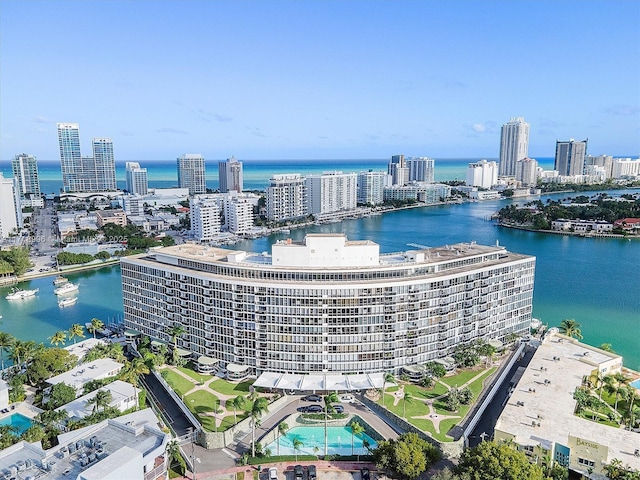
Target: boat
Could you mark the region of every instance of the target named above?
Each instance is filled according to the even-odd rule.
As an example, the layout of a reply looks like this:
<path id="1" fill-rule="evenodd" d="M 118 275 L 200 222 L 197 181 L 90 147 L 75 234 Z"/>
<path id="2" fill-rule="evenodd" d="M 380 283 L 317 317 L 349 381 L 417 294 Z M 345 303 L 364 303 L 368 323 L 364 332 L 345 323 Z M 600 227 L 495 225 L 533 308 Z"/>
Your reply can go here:
<path id="1" fill-rule="evenodd" d="M 32 297 L 40 290 L 38 289 L 26 290 L 15 288 L 13 288 L 11 293 L 8 294 L 5 298 L 8 300 L 23 299 L 27 298 Z"/>
<path id="2" fill-rule="evenodd" d="M 70 282 L 68 282 L 59 287 L 54 290 L 54 294 L 59 295 L 63 295 L 77 291 L 79 287 L 77 285 Z"/>
<path id="3" fill-rule="evenodd" d="M 55 286 L 61 286 L 69 282 L 69 280 L 65 277 L 61 276 L 58 276 L 54 279 L 53 284 Z"/>
<path id="4" fill-rule="evenodd" d="M 67 297 L 69 298 L 64 298 L 58 301 L 58 305 L 59 307 L 63 307 L 70 306 L 76 303 L 78 299 L 77 297 Z"/>

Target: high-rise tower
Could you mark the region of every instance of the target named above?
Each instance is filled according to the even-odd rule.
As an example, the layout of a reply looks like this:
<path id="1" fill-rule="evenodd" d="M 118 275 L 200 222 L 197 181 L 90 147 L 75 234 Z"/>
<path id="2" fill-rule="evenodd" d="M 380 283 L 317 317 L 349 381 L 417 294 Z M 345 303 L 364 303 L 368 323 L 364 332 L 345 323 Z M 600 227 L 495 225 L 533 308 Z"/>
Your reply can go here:
<path id="1" fill-rule="evenodd" d="M 499 165 L 498 175 L 503 176 L 515 176 L 516 172 L 516 163 L 517 161 L 528 157 L 528 149 L 530 125 L 526 123 L 523 117 L 512 118 L 507 124 L 502 125 Z"/>
<path id="2" fill-rule="evenodd" d="M 93 164 L 94 174 L 92 175 L 88 172 L 95 179 L 94 183 L 90 181 L 89 187 L 90 191 L 113 191 L 117 190 L 115 171 L 115 163 L 113 147 L 113 141 L 109 138 L 93 138 L 92 144 L 93 152 Z"/>
<path id="3" fill-rule="evenodd" d="M 12 172 L 18 183 L 20 197 L 23 199 L 29 197 L 39 197 L 41 194 L 37 161 L 35 156 L 23 153 L 15 156 L 12 162 Z"/>
<path id="4" fill-rule="evenodd" d="M 189 188 L 189 195 L 206 194 L 205 160 L 203 156 L 199 154 L 185 154 L 177 159 L 177 163 L 178 183 L 180 188 Z"/>
<path id="5" fill-rule="evenodd" d="M 141 168 L 139 162 L 126 162 L 126 188 L 129 193 L 135 195 L 146 195 L 148 192 L 148 185 L 147 168 Z"/>
<path id="6" fill-rule="evenodd" d="M 63 184 L 64 191 L 78 191 L 77 175 L 82 168 L 82 159 L 80 150 L 79 131 L 79 127 L 77 123 L 58 123 L 57 126 Z"/>
<path id="7" fill-rule="evenodd" d="M 568 141 L 557 141 L 554 168 L 562 176 L 582 175 L 584 171 L 584 167 L 587 148 L 587 140 L 581 141 L 577 141 L 571 139 Z"/>
<path id="8" fill-rule="evenodd" d="M 243 167 L 242 162 L 240 162 L 233 156 L 224 162 L 220 161 L 218 165 L 219 171 L 219 187 L 220 193 L 226 193 L 230 191 L 235 191 L 241 193 L 243 190 Z"/>

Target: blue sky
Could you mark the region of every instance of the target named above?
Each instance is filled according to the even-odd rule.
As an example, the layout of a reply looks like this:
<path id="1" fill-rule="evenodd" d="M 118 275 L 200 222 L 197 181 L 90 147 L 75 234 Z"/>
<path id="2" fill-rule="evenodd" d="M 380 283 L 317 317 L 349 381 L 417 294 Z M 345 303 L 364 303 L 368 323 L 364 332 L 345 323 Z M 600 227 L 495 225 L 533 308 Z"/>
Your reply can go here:
<path id="1" fill-rule="evenodd" d="M 0 5 L 0 161 L 26 151 L 43 160 L 58 160 L 56 122 L 79 122 L 83 154 L 90 155 L 91 137 L 112 137 L 117 160 L 172 160 L 184 153 L 201 153 L 210 160 L 235 156 L 240 159 L 385 158 L 397 153 L 444 158 L 497 158 L 501 124 L 521 115 L 531 124 L 530 156 L 553 157 L 556 139 L 589 139 L 589 154 L 638 155 L 640 146 L 640 4 L 637 0 L 435 1 L 330 1 L 189 1 L 68 1 L 1 0 Z"/>

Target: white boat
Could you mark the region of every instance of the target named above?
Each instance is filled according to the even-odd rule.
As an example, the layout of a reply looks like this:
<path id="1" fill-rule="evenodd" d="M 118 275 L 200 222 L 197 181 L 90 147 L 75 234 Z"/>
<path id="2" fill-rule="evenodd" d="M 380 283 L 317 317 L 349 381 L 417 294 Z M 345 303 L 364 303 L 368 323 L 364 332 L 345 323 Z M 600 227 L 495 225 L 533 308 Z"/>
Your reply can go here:
<path id="1" fill-rule="evenodd" d="M 7 301 L 8 300 L 23 299 L 31 297 L 35 295 L 39 290 L 39 289 L 28 290 L 24 290 L 16 288 L 14 288 L 11 293 L 6 296 Z"/>
<path id="2" fill-rule="evenodd" d="M 78 299 L 77 297 L 67 297 L 69 298 L 64 298 L 58 301 L 58 305 L 59 307 L 63 307 L 70 306 L 76 303 Z"/>
<path id="3" fill-rule="evenodd" d="M 66 283 L 60 287 L 54 290 L 54 294 L 58 295 L 62 295 L 74 292 L 78 290 L 79 289 L 78 285 L 74 284 L 70 282 Z"/>
<path id="4" fill-rule="evenodd" d="M 65 277 L 61 276 L 57 276 L 54 280 L 53 283 L 55 287 L 61 286 L 69 282 L 69 280 Z"/>

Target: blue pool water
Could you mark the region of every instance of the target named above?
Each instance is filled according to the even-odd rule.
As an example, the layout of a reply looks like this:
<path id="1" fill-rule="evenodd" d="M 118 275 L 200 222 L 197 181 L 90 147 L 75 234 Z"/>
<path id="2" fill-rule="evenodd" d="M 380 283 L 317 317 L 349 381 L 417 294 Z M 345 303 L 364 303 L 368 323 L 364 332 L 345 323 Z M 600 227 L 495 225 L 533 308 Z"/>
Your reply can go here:
<path id="1" fill-rule="evenodd" d="M 31 427 L 32 423 L 31 419 L 23 415 L 18 413 L 14 413 L 8 417 L 0 419 L 0 425 L 10 425 L 16 428 L 13 434 L 20 435 L 29 428 Z"/>
<path id="2" fill-rule="evenodd" d="M 630 385 L 639 390 L 640 390 L 640 379 L 638 379 L 630 383 Z"/>
<path id="3" fill-rule="evenodd" d="M 265 447 L 270 449 L 272 455 L 311 455 L 324 454 L 324 427 L 294 427 L 287 431 L 286 435 L 280 436 L 278 440 L 270 443 Z M 353 451 L 352 448 L 352 438 L 351 429 L 348 426 L 344 427 L 327 427 L 328 441 L 328 454 L 351 455 L 364 455 L 369 453 L 363 446 L 363 439 L 366 439 L 369 443 L 370 448 L 375 448 L 378 443 L 365 433 L 362 433 L 353 437 Z M 293 439 L 297 439 L 302 442 L 302 446 L 297 452 L 293 447 Z"/>

